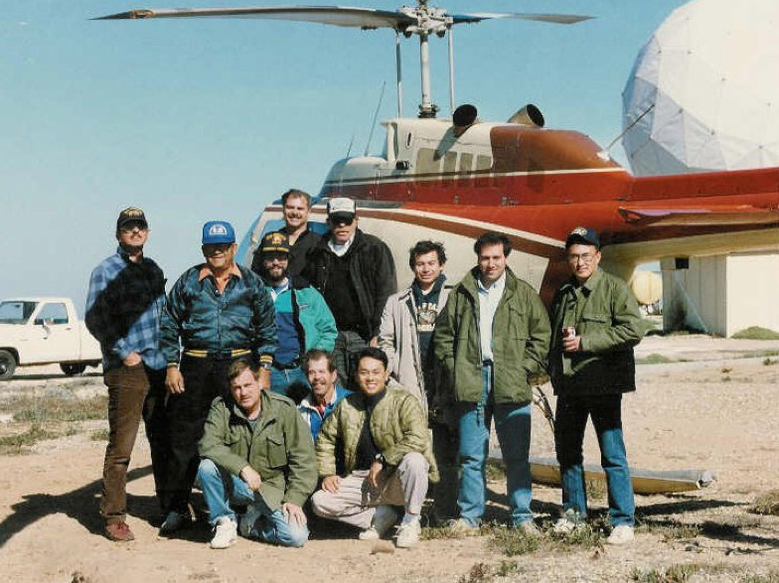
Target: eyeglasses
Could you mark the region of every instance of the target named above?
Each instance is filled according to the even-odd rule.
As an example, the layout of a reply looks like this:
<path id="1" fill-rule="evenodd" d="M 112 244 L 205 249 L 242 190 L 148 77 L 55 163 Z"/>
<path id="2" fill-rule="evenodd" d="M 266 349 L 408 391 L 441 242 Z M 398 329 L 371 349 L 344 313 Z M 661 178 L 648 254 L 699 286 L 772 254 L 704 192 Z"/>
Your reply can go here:
<path id="1" fill-rule="evenodd" d="M 571 254 L 567 255 L 567 261 L 572 264 L 577 264 L 580 260 L 584 264 L 589 264 L 593 262 L 595 255 L 588 253 L 582 254 Z"/>

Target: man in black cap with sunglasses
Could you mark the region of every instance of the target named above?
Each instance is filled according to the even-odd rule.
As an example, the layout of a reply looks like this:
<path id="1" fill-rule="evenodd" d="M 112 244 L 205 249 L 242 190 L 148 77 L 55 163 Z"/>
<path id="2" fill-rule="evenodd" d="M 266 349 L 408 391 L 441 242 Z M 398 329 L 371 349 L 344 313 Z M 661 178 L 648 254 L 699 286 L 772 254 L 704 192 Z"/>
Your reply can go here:
<path id="1" fill-rule="evenodd" d="M 333 352 L 339 377 L 339 384 L 354 388 L 352 355 L 366 346 L 377 346 L 380 323 L 383 309 L 388 297 L 396 291 L 396 273 L 392 255 L 387 245 L 377 237 L 364 233 L 359 229 L 355 203 L 352 199 L 341 197 L 331 199 L 328 203 L 328 232 L 310 253 L 304 275 L 322 294 L 334 315 L 339 332 Z"/>
<path id="2" fill-rule="evenodd" d="M 166 451 L 164 407 L 166 362 L 159 346 L 161 317 L 165 309 L 165 280 L 162 271 L 154 261 L 144 255 L 144 247 L 149 235 L 149 225 L 142 209 L 129 206 L 118 215 L 115 235 L 118 245 L 117 252 L 100 263 L 91 273 L 85 318 L 87 327 L 100 343 L 103 356 L 104 383 L 108 388 L 109 403 L 108 408 L 109 438 L 104 461 L 101 513 L 105 521 L 104 535 L 111 540 L 121 542 L 134 540 L 134 536 L 126 522 L 126 476 L 141 417 L 145 423 L 147 437 L 150 443 L 155 486 L 161 505 L 165 486 L 163 475 Z"/>

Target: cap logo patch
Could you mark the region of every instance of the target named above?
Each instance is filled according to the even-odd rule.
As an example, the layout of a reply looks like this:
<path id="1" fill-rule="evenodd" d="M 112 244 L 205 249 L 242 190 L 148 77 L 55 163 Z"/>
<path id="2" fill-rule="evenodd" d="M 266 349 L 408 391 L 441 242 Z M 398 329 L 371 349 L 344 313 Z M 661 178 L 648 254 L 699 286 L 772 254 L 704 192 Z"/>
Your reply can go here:
<path id="1" fill-rule="evenodd" d="M 223 235 L 221 236 L 227 235 L 227 230 L 224 225 L 220 224 L 215 224 L 210 227 L 208 234 L 214 236 Z"/>

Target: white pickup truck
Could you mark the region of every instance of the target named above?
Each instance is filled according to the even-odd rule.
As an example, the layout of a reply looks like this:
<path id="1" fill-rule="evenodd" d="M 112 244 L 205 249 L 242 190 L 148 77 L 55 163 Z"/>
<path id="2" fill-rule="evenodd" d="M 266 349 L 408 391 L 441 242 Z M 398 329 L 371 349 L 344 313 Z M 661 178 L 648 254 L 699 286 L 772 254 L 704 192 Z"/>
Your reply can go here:
<path id="1" fill-rule="evenodd" d="M 25 297 L 0 301 L 0 379 L 10 379 L 18 366 L 38 365 L 58 363 L 63 373 L 69 376 L 82 373 L 89 366 L 98 366 L 102 359 L 99 343 L 88 331 L 83 321 L 79 320 L 72 301 L 68 298 L 54 297 Z"/>

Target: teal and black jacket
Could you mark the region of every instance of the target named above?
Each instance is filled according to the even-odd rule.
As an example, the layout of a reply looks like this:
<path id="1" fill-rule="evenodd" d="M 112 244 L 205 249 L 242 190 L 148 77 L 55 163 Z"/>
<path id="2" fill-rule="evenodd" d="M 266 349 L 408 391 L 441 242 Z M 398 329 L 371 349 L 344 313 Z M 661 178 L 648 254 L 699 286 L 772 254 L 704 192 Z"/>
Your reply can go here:
<path id="1" fill-rule="evenodd" d="M 231 350 L 249 349 L 257 361 L 270 362 L 277 347 L 277 330 L 273 300 L 268 289 L 261 278 L 243 266 L 238 265 L 241 276 L 231 275 L 223 293 L 218 293 L 213 276 L 200 277 L 202 264 L 188 269 L 175 283 L 168 295 L 167 308 L 162 317 L 160 346 L 168 365 L 179 363 L 179 337 L 184 350 L 203 350 L 215 355 L 229 354 Z"/>

